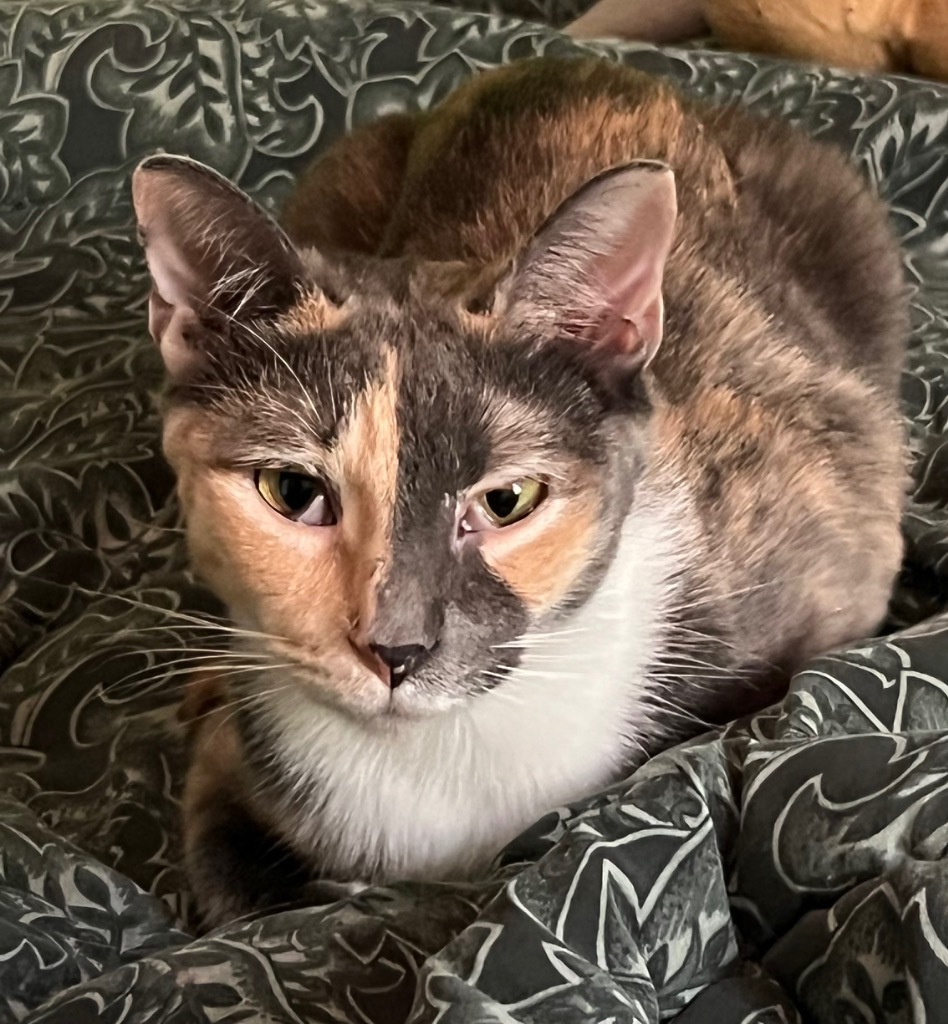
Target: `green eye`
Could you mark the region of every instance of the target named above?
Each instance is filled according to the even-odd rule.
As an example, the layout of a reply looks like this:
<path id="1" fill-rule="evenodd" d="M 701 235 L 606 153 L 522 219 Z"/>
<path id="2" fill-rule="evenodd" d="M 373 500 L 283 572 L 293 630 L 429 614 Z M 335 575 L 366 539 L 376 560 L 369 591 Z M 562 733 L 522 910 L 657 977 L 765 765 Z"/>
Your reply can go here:
<path id="1" fill-rule="evenodd" d="M 312 526 L 330 526 L 337 521 L 327 485 L 321 479 L 294 470 L 293 469 L 259 469 L 254 477 L 257 490 L 268 505 L 286 518 Z"/>
<path id="2" fill-rule="evenodd" d="M 481 508 L 491 522 L 498 527 L 504 527 L 520 521 L 533 512 L 546 496 L 548 487 L 539 480 L 527 478 L 514 482 L 505 487 L 493 489 L 486 492 L 477 499 Z"/>

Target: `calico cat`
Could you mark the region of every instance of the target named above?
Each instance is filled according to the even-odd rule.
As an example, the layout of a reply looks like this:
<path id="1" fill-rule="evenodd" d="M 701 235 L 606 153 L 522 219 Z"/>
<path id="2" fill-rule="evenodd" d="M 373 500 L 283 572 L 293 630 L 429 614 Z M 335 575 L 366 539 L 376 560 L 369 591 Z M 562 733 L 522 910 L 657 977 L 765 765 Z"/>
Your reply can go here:
<path id="1" fill-rule="evenodd" d="M 241 648 L 260 663 L 259 673 L 205 675 L 188 698 L 194 746 L 184 802 L 187 866 L 206 921 L 213 924 L 289 897 L 308 877 L 355 883 L 470 877 L 547 810 L 598 790 L 670 742 L 773 701 L 802 659 L 876 629 L 900 563 L 905 460 L 896 392 L 908 323 L 899 252 L 882 205 L 840 154 L 778 123 L 686 98 L 666 82 L 603 61 L 538 59 L 478 75 L 429 113 L 393 115 L 342 140 L 302 176 L 278 226 L 243 194 L 208 169 L 182 158 L 154 156 L 135 171 L 134 202 L 153 285 L 149 325 L 168 369 L 163 446 L 176 472 L 195 567 L 231 610 Z"/>

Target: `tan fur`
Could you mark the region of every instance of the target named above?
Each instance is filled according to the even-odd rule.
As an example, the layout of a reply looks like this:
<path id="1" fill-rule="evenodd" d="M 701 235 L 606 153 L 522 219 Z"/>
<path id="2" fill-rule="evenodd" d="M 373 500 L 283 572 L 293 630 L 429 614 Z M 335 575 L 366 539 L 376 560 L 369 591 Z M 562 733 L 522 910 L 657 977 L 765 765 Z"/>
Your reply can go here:
<path id="1" fill-rule="evenodd" d="M 347 304 L 338 305 L 329 300 L 322 292 L 317 291 L 307 293 L 292 307 L 275 321 L 277 327 L 300 335 L 337 330 L 342 327 L 349 315 L 350 310 Z"/>
<path id="2" fill-rule="evenodd" d="M 459 260 L 454 261 L 428 261 L 419 263 L 414 272 L 414 286 L 416 293 L 423 297 L 434 295 L 442 296 L 453 309 L 464 329 L 480 335 L 489 343 L 498 323 L 496 312 L 490 305 L 496 283 L 502 275 L 504 268 L 500 261 L 482 266 Z"/>
<path id="3" fill-rule="evenodd" d="M 190 676 L 181 702 L 177 710 L 177 719 L 189 733 L 197 729 L 203 719 L 225 700 L 225 687 L 220 677 L 213 672 L 197 671 Z"/>
<path id="4" fill-rule="evenodd" d="M 789 4 L 781 0 L 706 0 L 702 5 L 704 15 L 714 34 L 732 47 L 862 70 L 912 72 L 941 79 L 948 78 L 948 9 L 942 0 L 806 0 Z"/>
<path id="5" fill-rule="evenodd" d="M 876 412 L 878 401 L 871 389 L 842 374 L 828 372 L 824 385 L 840 389 L 840 403 L 865 410 L 866 460 L 852 466 L 845 488 L 831 454 L 814 436 L 810 442 L 788 414 L 786 397 L 778 394 L 752 404 L 724 384 L 702 391 L 688 407 L 661 406 L 656 415 L 657 465 L 672 476 L 689 481 L 701 498 L 709 448 L 715 452 L 719 490 L 715 497 L 705 496 L 704 526 L 723 598 L 732 595 L 737 635 L 752 635 L 758 621 L 767 617 L 778 629 L 768 639 L 772 651 L 792 650 L 800 660 L 872 628 L 884 615 L 892 580 L 902 559 L 898 488 L 877 486 L 881 477 L 900 479 L 904 473 L 903 453 L 892 420 Z M 786 389 L 790 392 L 800 378 L 800 367 L 784 366 Z M 767 465 L 741 463 L 748 449 L 758 448 Z M 808 536 L 808 545 L 785 543 L 793 536 Z"/>
<path id="6" fill-rule="evenodd" d="M 226 686 L 220 676 L 210 672 L 198 672 L 192 676 L 178 716 L 186 722 L 192 735 L 193 749 L 191 769 L 187 775 L 183 799 L 185 823 L 191 821 L 196 815 L 212 809 L 219 800 L 222 786 L 236 795 L 241 790 L 240 781 L 242 773 L 243 757 L 240 743 L 230 710 L 226 706 Z"/>
<path id="7" fill-rule="evenodd" d="M 341 499 L 346 512 L 344 519 L 347 542 L 347 560 L 360 595 L 355 615 L 349 620 L 352 633 L 359 644 L 366 644 L 374 615 L 378 585 L 391 559 L 391 533 L 398 463 L 398 429 L 396 420 L 397 362 L 394 351 L 389 350 L 384 380 L 369 390 L 362 398 L 338 449 L 338 459 L 333 478 L 347 482 Z"/>
<path id="8" fill-rule="evenodd" d="M 728 0 L 728 3 L 704 3 L 705 17 L 714 34 L 737 48 L 801 59 L 817 59 L 844 67 L 881 70 L 893 66 L 893 50 L 898 49 L 894 38 L 889 42 L 890 26 L 882 8 L 893 6 L 890 0 L 859 0 L 842 3 L 817 0 L 813 3 L 786 4 L 781 0 Z"/>
<path id="9" fill-rule="evenodd" d="M 591 479 L 585 486 L 577 487 L 572 496 L 561 502 L 561 508 L 548 517 L 539 511 L 517 526 L 496 532 L 485 539 L 482 549 L 486 562 L 524 602 L 534 614 L 539 614 L 553 607 L 568 594 L 589 560 L 594 549 L 598 531 L 600 505 Z"/>
<path id="10" fill-rule="evenodd" d="M 198 828 L 220 812 L 222 795 L 250 808 L 255 818 L 265 825 L 276 824 L 276 810 L 270 803 L 254 798 L 257 791 L 248 775 L 246 757 L 224 674 L 213 671 L 197 671 L 190 677 L 177 716 L 189 733 L 191 748 L 191 760 L 182 797 L 185 828 L 185 849 L 193 848 L 199 840 Z"/>
<path id="11" fill-rule="evenodd" d="M 503 268 L 567 196 L 599 172 L 634 159 L 661 159 L 676 168 L 680 192 L 694 207 L 732 203 L 733 183 L 724 155 L 707 147 L 693 120 L 686 123 L 687 101 L 668 84 L 630 72 L 621 89 L 595 96 L 594 89 L 604 70 L 592 63 L 577 69 L 576 101 L 558 106 L 554 115 L 538 110 L 523 130 L 531 142 L 530 160 L 544 161 L 546 172 L 542 188 L 524 206 L 522 193 L 514 186 L 523 155 L 517 146 L 491 144 L 491 122 L 475 118 L 468 124 L 469 113 L 484 101 L 521 89 L 527 111 L 536 99 L 530 90 L 537 88 L 519 64 L 471 81 L 430 114 L 417 117 L 408 154 L 401 152 L 409 133 L 405 126 L 387 149 L 387 124 L 366 126 L 341 141 L 300 180 L 284 221 L 294 240 L 304 243 L 324 232 L 324 197 L 331 190 L 356 222 L 369 221 L 376 236 L 380 219 L 389 218 L 377 249 L 382 255 L 404 254 L 422 260 L 469 264 L 468 277 L 483 278 L 485 267 Z M 362 196 L 359 175 L 373 175 L 392 189 L 391 204 L 382 214 L 374 189 Z M 489 149 L 491 164 L 500 168 L 487 179 L 470 172 Z M 359 169 L 349 182 L 336 169 L 342 163 Z M 399 195 L 394 183 L 401 165 L 406 168 Z M 462 280 L 456 272 L 449 277 L 453 283 Z M 476 219 L 466 213 L 477 208 Z"/>
<path id="12" fill-rule="evenodd" d="M 192 878 L 200 878 L 206 869 L 217 875 L 221 867 L 205 860 L 206 845 L 217 829 L 232 827 L 234 808 L 238 807 L 261 828 L 276 828 L 278 812 L 272 802 L 259 798 L 260 789 L 251 772 L 238 730 L 233 709 L 228 703 L 226 684 L 221 677 L 212 672 L 199 672 L 192 678 L 178 717 L 184 719 L 190 736 L 190 760 L 182 792 L 183 845 L 185 862 Z M 225 886 L 205 884 L 200 892 L 202 916 L 209 922 L 231 918 L 243 909 L 232 901 Z"/>
<path id="13" fill-rule="evenodd" d="M 184 830 L 183 839 L 186 857 L 198 850 L 208 827 L 219 818 L 225 798 L 243 802 L 247 788 L 244 784 L 245 760 L 232 712 L 226 706 L 226 686 L 219 676 L 210 672 L 199 672 L 192 675 L 178 716 L 185 723 L 191 738 L 191 755 L 182 796 L 182 806 Z"/>
<path id="14" fill-rule="evenodd" d="M 283 639 L 269 644 L 277 661 L 289 656 L 319 675 L 323 686 L 334 687 L 340 700 L 359 706 L 379 702 L 386 689 L 371 669 L 372 660 L 361 647 L 372 620 L 378 581 L 389 559 L 398 444 L 395 416 L 396 360 L 391 352 L 385 377 L 360 395 L 338 444 L 325 461 L 328 479 L 345 482 L 342 499 L 346 512 L 338 529 L 312 530 L 284 520 L 257 496 L 250 473 L 219 468 L 214 462 L 215 436 L 226 435 L 228 426 L 193 408 L 173 410 L 166 419 L 165 451 L 178 476 L 179 495 L 187 518 L 189 546 L 197 570 L 239 619 Z"/>
<path id="15" fill-rule="evenodd" d="M 866 71 L 912 73 L 943 80 L 948 79 L 948 6 L 941 0 L 712 0 L 600 0 L 564 30 L 576 39 L 619 38 L 669 44 L 709 33 L 729 48 Z"/>

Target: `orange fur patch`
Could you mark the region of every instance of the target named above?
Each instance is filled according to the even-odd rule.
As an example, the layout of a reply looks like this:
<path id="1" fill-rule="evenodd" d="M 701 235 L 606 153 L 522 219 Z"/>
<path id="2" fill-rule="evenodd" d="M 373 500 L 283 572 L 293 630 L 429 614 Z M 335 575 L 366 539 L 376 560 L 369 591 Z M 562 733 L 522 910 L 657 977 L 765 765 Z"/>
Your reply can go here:
<path id="1" fill-rule="evenodd" d="M 345 522 L 350 571 L 354 574 L 353 585 L 361 594 L 356 615 L 351 623 L 355 639 L 365 641 L 367 629 L 374 616 L 377 586 L 391 560 L 391 533 L 397 480 L 399 439 L 396 415 L 398 361 L 393 350 L 389 350 L 385 375 L 381 383 L 370 388 L 360 399 L 336 453 L 336 478 L 344 482 L 343 506 L 350 510 Z"/>
<path id="2" fill-rule="evenodd" d="M 486 538 L 481 550 L 486 563 L 526 605 L 534 614 L 549 610 L 568 594 L 588 562 L 594 548 L 598 525 L 599 501 L 591 480 L 577 488 L 571 496 L 560 502 L 554 515 L 545 515 L 540 511 L 516 527 L 499 531 Z"/>
<path id="3" fill-rule="evenodd" d="M 231 802 L 242 805 L 265 826 L 275 829 L 280 825 L 275 807 L 258 797 L 258 787 L 251 781 L 247 761 L 233 711 L 226 701 L 226 680 L 211 672 L 198 672 L 191 678 L 179 717 L 197 714 L 187 724 L 192 740 L 191 754 L 182 795 L 183 838 L 186 855 L 190 856 L 199 849 L 207 832 L 228 816 L 228 807 Z M 195 702 L 213 698 L 218 706 L 197 711 Z"/>
<path id="4" fill-rule="evenodd" d="M 295 333 L 303 334 L 335 330 L 341 327 L 349 316 L 350 311 L 348 303 L 337 305 L 330 301 L 321 291 L 315 291 L 306 294 L 289 310 L 278 319 L 277 326 Z"/>
<path id="5" fill-rule="evenodd" d="M 202 720 L 222 704 L 226 698 L 226 686 L 222 680 L 215 672 L 197 671 L 189 677 L 177 714 L 178 721 L 189 731 L 198 728 Z"/>
<path id="6" fill-rule="evenodd" d="M 210 417 L 195 410 L 175 410 L 166 421 L 165 451 L 177 471 L 179 495 L 185 510 L 192 558 L 197 571 L 230 608 L 236 619 L 286 640 L 270 643 L 278 662 L 289 656 L 321 675 L 321 685 L 357 702 L 381 699 L 381 682 L 364 667 L 351 644 L 357 632 L 372 620 L 378 578 L 389 561 L 399 444 L 395 414 L 397 364 L 390 352 L 385 377 L 359 396 L 351 413 L 348 426 L 327 459 L 323 457 L 331 483 L 340 490 L 343 511 L 337 528 L 308 528 L 281 518 L 256 493 L 251 473 L 220 470 L 209 462 L 215 423 Z"/>
<path id="7" fill-rule="evenodd" d="M 188 727 L 194 741 L 182 798 L 185 848 L 192 848 L 198 843 L 204 822 L 218 813 L 225 796 L 239 798 L 245 761 L 232 711 L 224 705 L 225 683 L 212 673 L 203 672 L 194 674 L 189 684 L 179 717 L 188 717 Z M 194 700 L 204 701 L 211 693 L 218 706 L 214 709 L 196 709 Z"/>

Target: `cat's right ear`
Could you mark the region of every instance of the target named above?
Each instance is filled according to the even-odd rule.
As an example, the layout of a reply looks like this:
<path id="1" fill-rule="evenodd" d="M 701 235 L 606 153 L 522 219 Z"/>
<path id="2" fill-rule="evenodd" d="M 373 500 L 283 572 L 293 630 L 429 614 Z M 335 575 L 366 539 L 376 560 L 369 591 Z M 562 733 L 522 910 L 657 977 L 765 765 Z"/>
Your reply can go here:
<path id="1" fill-rule="evenodd" d="M 674 175 L 669 167 L 656 161 L 641 160 L 602 174 L 567 199 L 535 236 L 497 291 L 496 302 L 500 314 L 514 329 L 526 329 L 538 337 L 570 338 L 591 356 L 607 381 L 620 384 L 649 363 L 661 343 L 664 323 L 663 280 L 666 262 L 676 233 L 677 199 Z"/>
<path id="2" fill-rule="evenodd" d="M 149 326 L 171 377 L 180 377 L 199 361 L 209 332 L 222 330 L 234 319 L 250 320 L 285 310 L 294 303 L 304 276 L 302 260 L 287 236 L 259 205 L 220 175 L 200 163 L 184 158 L 161 155 L 146 159 L 135 170 L 132 183 L 133 204 L 153 286 L 149 304 Z"/>

